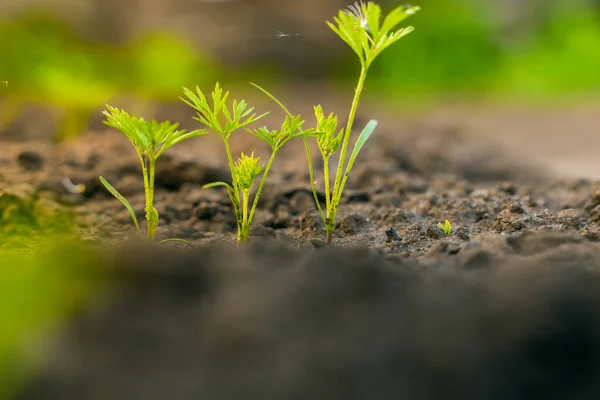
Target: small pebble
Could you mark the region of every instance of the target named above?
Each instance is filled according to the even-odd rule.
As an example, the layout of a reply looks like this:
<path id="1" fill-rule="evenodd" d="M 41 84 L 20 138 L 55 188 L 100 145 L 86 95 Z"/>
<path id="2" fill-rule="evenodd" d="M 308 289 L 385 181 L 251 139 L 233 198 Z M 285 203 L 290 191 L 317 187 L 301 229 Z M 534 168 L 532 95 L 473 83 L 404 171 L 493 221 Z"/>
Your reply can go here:
<path id="1" fill-rule="evenodd" d="M 600 231 L 596 230 L 594 230 L 588 229 L 590 228 L 586 226 L 578 232 L 586 239 L 593 242 L 600 242 Z"/>
<path id="2" fill-rule="evenodd" d="M 596 205 L 590 212 L 590 217 L 591 221 L 595 222 L 600 221 L 600 205 Z"/>
<path id="3" fill-rule="evenodd" d="M 389 228 L 389 229 L 385 231 L 386 236 L 387 238 L 386 242 L 388 243 L 393 242 L 393 241 L 398 242 L 402 241 L 401 237 L 398 234 L 396 230 L 392 227 Z"/>
<path id="4" fill-rule="evenodd" d="M 458 228 L 457 228 L 455 232 L 455 235 L 460 239 L 464 241 L 469 241 L 472 235 L 468 228 L 466 226 L 462 226 Z"/>
<path id="5" fill-rule="evenodd" d="M 448 245 L 447 249 L 447 253 L 450 255 L 454 255 L 459 253 L 461 249 L 460 245 L 453 243 L 452 243 Z"/>
<path id="6" fill-rule="evenodd" d="M 524 209 L 519 202 L 515 201 L 514 201 L 509 204 L 508 209 L 509 212 L 514 213 L 522 214 L 526 211 Z"/>
<path id="7" fill-rule="evenodd" d="M 42 168 L 44 162 L 43 158 L 39 153 L 31 151 L 24 151 L 18 155 L 18 161 L 20 166 L 24 169 L 28 171 L 40 171 Z"/>
<path id="8" fill-rule="evenodd" d="M 351 214 L 342 219 L 341 223 L 341 227 L 343 232 L 350 235 L 354 235 L 360 233 L 366 225 L 368 225 L 369 221 L 361 215 L 355 214 Z"/>
<path id="9" fill-rule="evenodd" d="M 579 211 L 575 209 L 567 209 L 561 210 L 558 214 L 558 218 L 559 222 L 565 226 L 575 228 L 579 227 L 581 217 Z"/>

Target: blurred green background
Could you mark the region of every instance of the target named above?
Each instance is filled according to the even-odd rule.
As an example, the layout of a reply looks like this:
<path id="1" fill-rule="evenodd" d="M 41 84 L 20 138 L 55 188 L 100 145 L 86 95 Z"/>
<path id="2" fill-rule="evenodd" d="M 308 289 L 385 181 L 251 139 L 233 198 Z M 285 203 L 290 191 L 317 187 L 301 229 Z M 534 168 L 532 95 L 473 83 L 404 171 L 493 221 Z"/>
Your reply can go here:
<path id="1" fill-rule="evenodd" d="M 294 84 L 299 81 L 330 82 L 351 87 L 356 77 L 356 62 L 353 55 L 323 24 L 346 2 L 340 0 L 292 2 L 261 0 L 246 1 L 88 0 L 76 2 L 68 0 L 0 0 L 0 78 L 9 85 L 0 89 L 0 129 L 11 124 L 28 104 L 46 105 L 60 114 L 58 130 L 67 137 L 85 128 L 90 116 L 108 101 L 122 95 L 155 101 L 176 101 L 183 86 L 210 85 L 216 80 L 246 83 L 249 77 Z M 450 98 L 543 102 L 583 98 L 597 94 L 600 87 L 600 74 L 594 60 L 600 59 L 600 7 L 597 0 L 556 1 L 552 0 L 421 0 L 422 11 L 407 21 L 417 30 L 386 52 L 374 66 L 369 83 L 369 94 L 390 101 L 420 104 Z M 381 1 L 384 8 L 391 8 L 399 2 Z M 282 38 L 276 37 L 279 31 L 292 34 Z"/>

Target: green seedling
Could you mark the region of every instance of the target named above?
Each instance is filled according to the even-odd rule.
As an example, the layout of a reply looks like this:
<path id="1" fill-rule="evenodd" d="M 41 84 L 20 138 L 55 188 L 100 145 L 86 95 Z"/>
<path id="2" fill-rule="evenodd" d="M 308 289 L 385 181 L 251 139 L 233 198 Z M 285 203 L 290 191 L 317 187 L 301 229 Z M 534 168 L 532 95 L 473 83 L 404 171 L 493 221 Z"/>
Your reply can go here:
<path id="1" fill-rule="evenodd" d="M 450 235 L 452 232 L 452 230 L 451 223 L 446 219 L 444 224 L 441 223 L 441 222 L 436 225 L 443 231 L 443 232 L 446 236 Z"/>
<path id="2" fill-rule="evenodd" d="M 105 124 L 118 130 L 125 134 L 133 145 L 141 162 L 145 194 L 145 209 L 147 225 L 147 239 L 152 242 L 154 238 L 158 224 L 159 217 L 158 212 L 154 206 L 154 186 L 156 161 L 166 150 L 178 143 L 190 138 L 208 134 L 205 130 L 197 130 L 190 132 L 178 129 L 178 125 L 170 122 L 147 121 L 142 118 L 132 117 L 127 112 L 107 105 L 107 110 L 103 113 L 107 118 Z M 108 181 L 101 176 L 100 180 L 110 193 L 114 196 L 128 209 L 137 230 L 141 237 L 144 238 L 132 206 Z M 168 239 L 159 243 L 167 241 L 183 241 L 180 239 Z"/>
<path id="3" fill-rule="evenodd" d="M 285 144 L 295 137 L 305 134 L 302 128 L 303 122 L 299 116 L 294 116 L 289 112 L 279 129 L 273 130 L 264 127 L 252 130 L 247 127 L 256 122 L 269 113 L 256 115 L 253 108 L 244 101 L 233 100 L 230 112 L 226 103 L 230 92 L 224 92 L 217 82 L 211 95 L 212 101 L 208 100 L 206 95 L 197 87 L 195 92 L 185 88 L 183 101 L 197 111 L 196 120 L 221 136 L 224 143 L 232 178 L 231 184 L 226 182 L 216 182 L 205 185 L 204 188 L 217 187 L 225 187 L 231 199 L 237 223 L 237 237 L 238 243 L 247 241 L 260 196 L 270 170 L 277 154 Z M 247 156 L 242 153 L 240 158 L 234 162 L 231 150 L 230 139 L 233 132 L 242 128 L 267 143 L 271 148 L 271 154 L 266 165 L 262 165 L 259 158 L 253 155 Z M 250 207 L 250 200 L 253 183 L 259 175 L 261 178 Z"/>
<path id="4" fill-rule="evenodd" d="M 404 36 L 413 31 L 413 27 L 396 28 L 403 20 L 419 11 L 420 7 L 400 6 L 393 10 L 382 20 L 380 6 L 372 2 L 365 3 L 361 1 L 339 12 L 333 23 L 327 22 L 328 26 L 345 42 L 349 45 L 359 58 L 361 69 L 346 126 L 338 130 L 338 117 L 332 113 L 326 116 L 320 104 L 314 108 L 317 126 L 313 133 L 300 135 L 304 141 L 308 161 L 311 184 L 316 206 L 325 225 L 327 236 L 327 243 L 331 244 L 335 227 L 336 215 L 347 180 L 360 151 L 377 126 L 377 121 L 373 120 L 369 121 L 358 137 L 348 159 L 347 156 L 351 134 L 361 94 L 364 88 L 368 70 L 375 59 L 383 51 Z M 325 211 L 318 200 L 311 155 L 307 138 L 311 136 L 315 137 L 322 156 L 324 169 Z M 337 169 L 332 188 L 330 172 L 330 158 L 341 149 L 341 153 L 337 164 Z M 289 111 L 274 97 L 262 89 L 268 95 L 291 117 Z"/>

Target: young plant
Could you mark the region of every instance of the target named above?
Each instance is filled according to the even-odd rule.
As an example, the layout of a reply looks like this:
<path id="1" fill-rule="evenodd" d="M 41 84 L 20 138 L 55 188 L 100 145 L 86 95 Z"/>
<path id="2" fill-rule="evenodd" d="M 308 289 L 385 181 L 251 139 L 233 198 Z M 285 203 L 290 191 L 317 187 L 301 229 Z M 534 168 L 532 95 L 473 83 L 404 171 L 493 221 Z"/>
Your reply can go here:
<path id="1" fill-rule="evenodd" d="M 451 223 L 446 219 L 444 224 L 441 223 L 441 222 L 436 225 L 443 231 L 443 232 L 446 236 L 450 235 L 452 231 Z"/>
<path id="2" fill-rule="evenodd" d="M 133 145 L 141 162 L 145 195 L 145 208 L 147 224 L 147 239 L 153 242 L 159 218 L 158 212 L 154 206 L 154 186 L 156 161 L 166 150 L 178 143 L 190 138 L 208 134 L 203 130 L 197 130 L 190 132 L 183 130 L 178 130 L 178 124 L 174 124 L 168 121 L 160 122 L 155 120 L 147 121 L 142 118 L 133 117 L 123 110 L 107 105 L 107 110 L 102 113 L 107 117 L 105 124 L 118 130 L 125 134 Z M 107 180 L 100 175 L 100 180 L 110 193 L 118 199 L 128 209 L 137 230 L 141 237 L 144 238 L 132 206 Z M 166 239 L 170 241 L 179 239 Z"/>
<path id="3" fill-rule="evenodd" d="M 230 92 L 224 92 L 217 83 L 211 95 L 212 100 L 210 104 L 207 97 L 198 87 L 195 92 L 184 88 L 185 97 L 181 99 L 197 111 L 196 120 L 221 136 L 225 146 L 232 178 L 231 184 L 224 182 L 216 182 L 205 185 L 205 188 L 222 186 L 226 188 L 232 203 L 237 223 L 237 237 L 238 243 L 246 241 L 249 235 L 251 226 L 262 190 L 277 154 L 288 141 L 307 132 L 302 130 L 303 122 L 300 117 L 288 113 L 280 128 L 275 130 L 270 130 L 266 127 L 251 130 L 246 127 L 259 120 L 268 113 L 257 116 L 244 100 L 239 101 L 233 100 L 230 112 L 226 104 Z M 262 165 L 259 158 L 253 155 L 247 156 L 243 153 L 235 163 L 231 151 L 230 140 L 232 133 L 240 128 L 244 129 L 265 142 L 271 147 L 271 154 L 266 165 Z M 261 178 L 250 207 L 250 200 L 253 183 L 259 175 Z"/>
<path id="4" fill-rule="evenodd" d="M 348 160 L 346 160 L 354 120 L 369 68 L 378 55 L 402 37 L 413 31 L 413 27 L 396 28 L 403 20 L 419 11 L 419 7 L 401 6 L 394 9 L 382 20 L 380 6 L 372 2 L 365 3 L 361 1 L 339 12 L 333 23 L 327 22 L 328 26 L 345 42 L 349 45 L 359 58 L 361 69 L 346 126 L 338 130 L 338 117 L 331 113 L 326 117 L 320 105 L 315 107 L 317 127 L 311 135 L 302 134 L 307 154 L 311 184 L 315 202 L 326 228 L 328 245 L 332 242 L 337 212 L 346 183 L 357 156 L 377 125 L 377 121 L 370 120 L 358 137 Z M 325 212 L 321 207 L 315 186 L 313 166 L 307 139 L 308 136 L 316 137 L 323 161 L 324 170 Z M 341 149 L 332 188 L 330 172 L 330 158 Z M 289 114 L 280 102 L 265 91 L 273 100 Z"/>

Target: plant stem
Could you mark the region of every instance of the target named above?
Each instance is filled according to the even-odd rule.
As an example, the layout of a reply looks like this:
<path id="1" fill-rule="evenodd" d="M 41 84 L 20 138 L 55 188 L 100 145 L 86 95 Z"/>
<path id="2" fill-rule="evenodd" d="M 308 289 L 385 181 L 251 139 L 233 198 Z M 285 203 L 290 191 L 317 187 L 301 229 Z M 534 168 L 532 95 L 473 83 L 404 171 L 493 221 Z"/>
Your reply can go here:
<path id="1" fill-rule="evenodd" d="M 147 162 L 146 155 L 139 153 L 142 168 L 143 178 L 145 197 L 145 207 L 147 226 L 147 239 L 152 240 L 150 232 L 150 223 L 149 204 L 151 204 L 150 191 L 149 179 Z"/>
<path id="2" fill-rule="evenodd" d="M 249 226 L 250 226 L 248 218 L 248 211 L 250 191 L 245 189 L 241 194 L 242 204 L 242 219 L 241 228 L 238 232 L 238 243 L 244 242 L 248 239 L 249 231 Z"/>
<path id="3" fill-rule="evenodd" d="M 305 136 L 302 137 L 305 147 L 308 160 L 309 172 L 309 178 L 311 183 L 311 187 L 316 206 L 322 219 L 325 224 L 326 222 L 326 217 L 323 211 L 319 201 L 314 179 L 314 173 L 313 169 L 312 158 L 309 145 L 307 140 Z"/>
<path id="4" fill-rule="evenodd" d="M 235 164 L 234 163 L 231 150 L 229 143 L 228 138 L 222 135 L 227 155 L 232 179 L 233 192 L 239 205 L 239 201 L 240 202 L 238 186 L 237 181 L 233 172 Z M 242 217 L 237 210 L 235 205 L 233 205 L 236 216 L 236 220 L 238 232 L 238 243 L 240 239 L 239 235 L 241 231 L 241 221 Z"/>
<path id="5" fill-rule="evenodd" d="M 146 210 L 148 222 L 148 240 L 153 241 L 158 223 L 158 214 L 153 204 L 154 200 L 154 191 L 155 169 L 155 165 L 156 161 L 153 157 L 149 157 L 148 185 L 149 191 L 148 189 L 147 199 Z"/>
<path id="6" fill-rule="evenodd" d="M 239 200 L 239 192 L 237 187 L 237 183 L 234 175 L 233 172 L 235 164 L 234 163 L 231 150 L 228 139 L 224 138 L 223 138 L 229 164 L 232 177 L 232 185 L 236 194 Z"/>
<path id="7" fill-rule="evenodd" d="M 258 204 L 259 198 L 267 178 L 268 174 L 276 156 L 277 152 L 273 151 L 266 166 L 261 178 L 259 185 L 255 194 L 253 203 L 248 220 L 248 227 L 252 223 L 253 217 Z"/>
<path id="8" fill-rule="evenodd" d="M 324 167 L 324 181 L 325 191 L 326 203 L 327 217 L 329 216 L 330 206 L 331 201 L 330 196 L 330 189 L 331 191 L 330 184 L 329 163 L 329 157 L 323 157 Z"/>
<path id="9" fill-rule="evenodd" d="M 341 197 L 341 193 L 339 193 L 339 188 L 341 183 L 347 150 L 349 144 L 349 140 L 359 101 L 364 85 L 367 73 L 367 67 L 363 64 L 361 67 L 361 71 L 351 107 L 348 121 L 343 140 L 342 148 L 337 170 L 333 192 L 333 197 Z"/>
<path id="10" fill-rule="evenodd" d="M 242 200 L 243 208 L 242 212 L 243 216 L 242 224 L 244 225 L 248 223 L 248 215 L 249 195 L 249 190 L 247 191 L 243 191 L 242 194 Z"/>
<path id="11" fill-rule="evenodd" d="M 364 63 L 361 63 L 361 71 L 355 92 L 354 98 L 351 107 L 348 121 L 343 140 L 342 148 L 337 170 L 330 206 L 327 211 L 326 230 L 327 228 L 327 243 L 330 244 L 332 240 L 335 227 L 335 221 L 337 209 L 343 191 L 342 178 L 348 171 L 344 172 L 346 154 L 348 148 L 350 135 L 356 114 L 361 94 L 363 90 L 368 68 Z"/>

